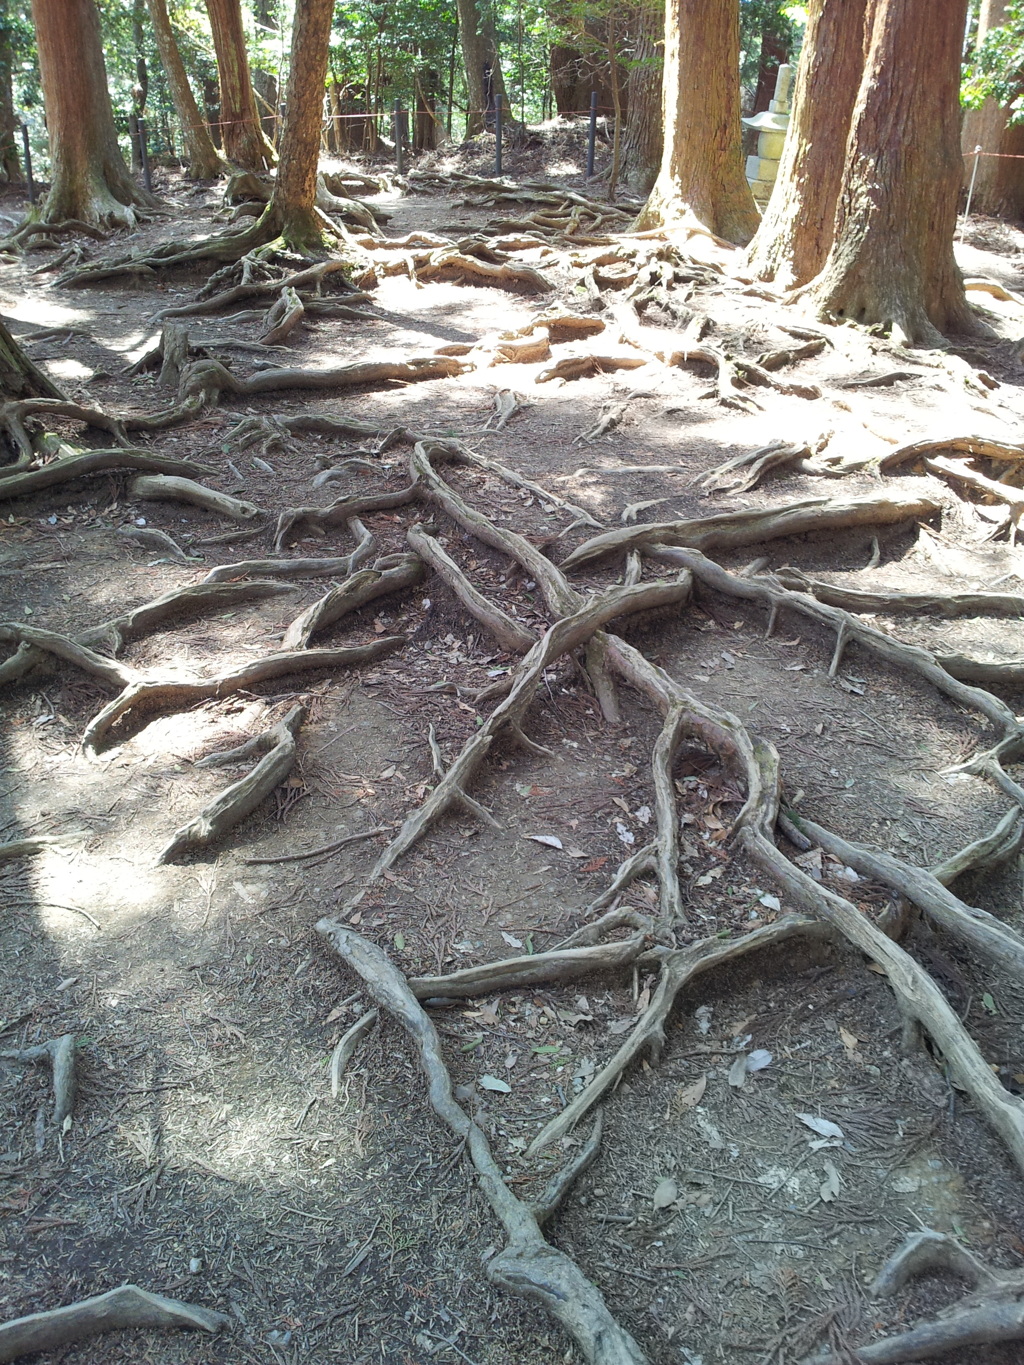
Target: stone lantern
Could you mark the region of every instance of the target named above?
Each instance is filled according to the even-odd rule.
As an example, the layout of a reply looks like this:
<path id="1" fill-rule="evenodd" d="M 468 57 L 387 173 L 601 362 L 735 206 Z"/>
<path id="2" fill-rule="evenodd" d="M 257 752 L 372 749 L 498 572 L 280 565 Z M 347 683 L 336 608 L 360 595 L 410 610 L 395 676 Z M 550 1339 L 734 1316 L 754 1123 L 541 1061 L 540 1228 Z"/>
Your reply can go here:
<path id="1" fill-rule="evenodd" d="M 747 157 L 745 174 L 755 201 L 762 210 L 767 203 L 774 185 L 789 123 L 791 94 L 794 70 L 793 66 L 784 63 L 778 70 L 774 98 L 766 111 L 742 120 L 743 124 L 758 131 L 757 154 Z"/>

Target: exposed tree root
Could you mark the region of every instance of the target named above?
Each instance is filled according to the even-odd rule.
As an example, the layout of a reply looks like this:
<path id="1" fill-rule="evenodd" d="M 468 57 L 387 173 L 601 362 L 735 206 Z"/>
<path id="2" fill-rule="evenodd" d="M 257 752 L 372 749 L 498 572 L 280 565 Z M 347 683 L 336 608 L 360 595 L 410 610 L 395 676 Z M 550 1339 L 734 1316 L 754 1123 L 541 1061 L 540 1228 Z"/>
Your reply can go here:
<path id="1" fill-rule="evenodd" d="M 895 1365 L 899 1362 L 929 1360 L 966 1347 L 983 1348 L 997 1343 L 1024 1340 L 1024 1272 L 997 1270 L 984 1264 L 952 1237 L 929 1230 L 911 1235 L 880 1272 L 870 1290 L 874 1298 L 892 1298 L 910 1279 L 933 1273 L 951 1274 L 965 1279 L 974 1291 L 934 1320 L 885 1339 L 841 1353 L 825 1352 L 808 1359 L 804 1365 L 845 1365 L 851 1358 L 868 1365 Z"/>
<path id="2" fill-rule="evenodd" d="M 21 839 L 0 843 L 0 864 L 24 857 L 30 857 L 50 846 L 66 844 L 87 836 L 70 833 L 59 835 L 47 835 L 29 836 Z"/>
<path id="3" fill-rule="evenodd" d="M 494 287 L 510 287 L 534 293 L 548 293 L 554 287 L 540 272 L 529 266 L 507 263 L 495 264 L 464 254 L 454 247 L 431 251 L 421 265 L 418 261 L 414 268 L 415 277 L 424 280 L 456 276 L 460 281 L 469 280 Z"/>
<path id="4" fill-rule="evenodd" d="M 331 590 L 303 612 L 288 626 L 281 643 L 282 650 L 306 648 L 314 634 L 380 597 L 411 587 L 423 578 L 423 565 L 416 555 L 401 557 L 401 562 L 385 570 L 367 569 L 359 571 Z"/>
<path id="5" fill-rule="evenodd" d="M 607 531 L 586 541 L 562 561 L 561 568 L 568 571 L 606 556 L 644 547 L 656 542 L 702 550 L 734 548 L 792 535 L 865 525 L 885 525 L 930 516 L 941 508 L 938 500 L 928 497 L 892 497 L 884 495 L 871 495 L 847 500 L 810 499 L 773 508 L 724 513 L 696 519 L 658 523 L 645 523 Z"/>
<path id="6" fill-rule="evenodd" d="M 969 906 L 949 891 L 943 881 L 931 872 L 913 866 L 885 852 L 878 852 L 846 840 L 805 817 L 788 812 L 790 820 L 824 850 L 842 859 L 844 863 L 863 875 L 885 883 L 919 907 L 932 923 L 987 962 L 1010 970 L 1024 980 L 1024 940 L 1014 930 L 983 910 Z"/>
<path id="7" fill-rule="evenodd" d="M 295 328 L 301 323 L 306 311 L 302 299 L 294 288 L 282 288 L 279 298 L 267 313 L 264 325 L 264 330 L 258 338 L 260 344 L 267 346 L 279 345 L 287 339 Z"/>
<path id="8" fill-rule="evenodd" d="M 405 979 L 380 949 L 332 919 L 323 919 L 316 928 L 364 983 L 369 994 L 403 1026 L 418 1051 L 420 1064 L 428 1082 L 431 1107 L 455 1135 L 465 1142 L 484 1194 L 506 1231 L 507 1247 L 486 1262 L 486 1274 L 493 1283 L 517 1295 L 538 1301 L 571 1335 L 589 1365 L 644 1365 L 646 1358 L 636 1343 L 613 1319 L 599 1291 L 569 1258 L 546 1242 L 534 1212 L 513 1194 L 504 1180 L 484 1134 L 453 1098 L 451 1082 L 436 1030 L 410 990 Z"/>
<path id="9" fill-rule="evenodd" d="M 598 972 L 612 971 L 633 963 L 643 950 L 646 935 L 642 931 L 627 939 L 611 943 L 567 948 L 482 964 L 441 976 L 408 978 L 408 988 L 418 1000 L 446 998 L 465 999 L 507 989 L 529 989 L 544 984 L 569 981 Z"/>
<path id="10" fill-rule="evenodd" d="M 1024 445 L 1015 445 L 996 441 L 990 438 L 968 435 L 951 437 L 944 439 L 924 440 L 901 446 L 889 452 L 878 461 L 877 467 L 881 473 L 886 474 L 926 458 L 951 452 L 974 457 L 983 457 L 1003 461 L 1024 462 Z"/>
<path id="11" fill-rule="evenodd" d="M 959 593 L 955 594 L 907 593 L 895 591 L 864 591 L 809 578 L 796 568 L 784 567 L 773 571 L 775 579 L 784 586 L 794 591 L 811 594 L 820 601 L 858 613 L 880 613 L 930 615 L 952 618 L 970 616 L 1024 617 L 1024 596 L 993 593 Z"/>
<path id="12" fill-rule="evenodd" d="M 332 1097 L 337 1099 L 339 1095 L 341 1079 L 346 1067 L 361 1043 L 377 1022 L 379 1015 L 378 1010 L 374 1009 L 363 1014 L 340 1038 L 331 1056 L 329 1071 Z"/>
<path id="13" fill-rule="evenodd" d="M 220 1313 L 148 1292 L 129 1283 L 103 1294 L 59 1308 L 22 1317 L 0 1325 L 0 1362 L 10 1362 L 25 1356 L 53 1350 L 107 1332 L 129 1328 L 166 1329 L 191 1328 L 214 1333 L 228 1326 L 230 1320 Z"/>
<path id="14" fill-rule="evenodd" d="M 524 653 L 536 643 L 537 635 L 491 602 L 477 589 L 435 538 L 420 524 L 407 530 L 407 538 L 413 550 L 451 589 L 474 618 L 487 629 L 502 649 L 514 653 Z"/>
<path id="15" fill-rule="evenodd" d="M 964 462 L 958 463 L 941 457 L 925 458 L 924 464 L 931 472 L 964 484 L 1007 506 L 1010 512 L 1010 543 L 1014 545 L 1021 518 L 1024 513 L 1024 491 L 989 478 L 972 469 Z"/>
<path id="16" fill-rule="evenodd" d="M 915 672 L 953 700 L 988 717 L 1000 730 L 1003 737 L 1017 744 L 1024 735 L 1024 729 L 1010 708 L 989 692 L 968 685 L 952 677 L 929 650 L 897 640 L 840 608 L 832 607 L 805 594 L 791 592 L 766 577 L 750 578 L 731 573 L 695 549 L 650 545 L 650 552 L 658 559 L 690 569 L 698 581 L 713 589 L 738 598 L 763 601 L 777 612 L 789 608 L 826 624 L 837 631 L 837 645 L 829 671 L 831 676 L 837 672 L 846 645 L 852 640 L 860 643 L 879 656 Z"/>
<path id="17" fill-rule="evenodd" d="M 219 755 L 219 761 L 224 762 L 245 757 L 254 752 L 268 750 L 248 774 L 225 789 L 190 822 L 178 829 L 158 855 L 157 863 L 166 863 L 188 851 L 207 847 L 222 838 L 251 814 L 257 807 L 290 773 L 297 756 L 296 735 L 306 717 L 306 706 L 296 705 L 273 727 L 232 753 Z"/>
<path id="18" fill-rule="evenodd" d="M 821 445 L 814 449 L 805 443 L 789 443 L 780 440 L 725 462 L 702 478 L 701 487 L 708 492 L 726 492 L 737 493 L 749 491 L 757 486 L 770 471 L 791 470 L 808 475 L 823 477 L 844 477 L 845 470 L 815 463 L 812 458 Z"/>
<path id="19" fill-rule="evenodd" d="M 158 475 L 174 477 L 185 477 L 204 472 L 194 462 L 157 455 L 147 451 L 116 448 L 92 451 L 70 455 L 35 469 L 27 469 L 6 476 L 0 466 L 0 499 L 6 500 L 27 495 L 92 473 L 116 469 L 146 470 Z"/>
<path id="20" fill-rule="evenodd" d="M 73 1114 L 77 1083 L 76 1070 L 77 1042 L 75 1034 L 67 1034 L 39 1045 L 21 1049 L 8 1049 L 0 1051 L 0 1058 L 26 1063 L 47 1063 L 51 1066 L 54 1097 L 53 1122 L 59 1128 L 63 1127 Z M 4 1359 L 2 1351 L 4 1328 L 0 1327 L 0 1360 Z"/>
<path id="21" fill-rule="evenodd" d="M 960 876 L 968 872 L 980 872 L 991 871 L 1016 858 L 1024 845 L 1024 814 L 1018 809 L 1010 809 L 991 833 L 967 845 L 931 869 L 931 875 L 944 886 L 948 887 Z"/>
<path id="22" fill-rule="evenodd" d="M 143 475 L 133 481 L 130 491 L 132 496 L 140 499 L 185 502 L 213 511 L 232 520 L 245 522 L 252 521 L 261 515 L 260 510 L 253 503 L 237 499 L 189 479 L 162 475 Z"/>

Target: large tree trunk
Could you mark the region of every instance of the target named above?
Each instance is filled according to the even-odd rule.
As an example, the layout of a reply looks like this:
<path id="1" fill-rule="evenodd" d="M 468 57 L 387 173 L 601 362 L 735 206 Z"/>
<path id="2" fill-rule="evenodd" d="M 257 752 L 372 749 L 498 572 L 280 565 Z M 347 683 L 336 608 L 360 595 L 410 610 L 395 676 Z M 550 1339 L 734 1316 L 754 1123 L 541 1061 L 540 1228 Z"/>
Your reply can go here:
<path id="1" fill-rule="evenodd" d="M 972 207 L 984 213 L 1019 218 L 1024 217 L 1024 159 L 1024 125 L 1007 123 L 1007 110 L 989 98 L 980 109 L 966 111 L 963 124 L 962 145 L 968 178 L 973 170 L 973 154 L 977 146 L 985 152 L 1000 154 L 979 157 L 972 198 Z M 979 47 L 989 31 L 1006 23 L 1007 0 L 982 0 L 977 39 Z"/>
<path id="2" fill-rule="evenodd" d="M 4 401 L 36 397 L 64 398 L 62 392 L 25 354 L 10 333 L 4 321 L 0 318 L 0 400 Z"/>
<path id="3" fill-rule="evenodd" d="M 261 105 L 259 112 L 261 123 L 268 141 L 276 146 L 278 135 L 277 119 L 279 99 L 278 81 L 274 74 L 264 70 L 258 69 L 252 72 L 252 84 Z M 257 0 L 254 6 L 254 17 L 258 25 L 270 32 L 279 33 L 279 22 L 276 11 L 277 7 L 268 0 Z"/>
<path id="4" fill-rule="evenodd" d="M 770 103 L 774 96 L 779 67 L 788 60 L 789 52 L 788 38 L 767 23 L 762 31 L 758 70 L 758 78 L 751 113 L 756 113 L 768 110 Z"/>
<path id="5" fill-rule="evenodd" d="M 663 86 L 663 119 L 665 142 L 660 172 L 639 222 L 647 228 L 695 219 L 721 238 L 744 245 L 752 238 L 760 220 L 744 175 L 741 145 L 739 70 L 739 8 L 735 0 L 666 0 L 665 63 Z"/>
<path id="6" fill-rule="evenodd" d="M 0 0 L 0 178 L 10 183 L 20 178 L 20 165 L 18 151 L 18 124 L 13 105 L 12 70 L 13 60 L 9 22 L 9 0 Z"/>
<path id="7" fill-rule="evenodd" d="M 188 173 L 193 179 L 212 179 L 221 174 L 225 167 L 214 145 L 208 128 L 203 120 L 188 79 L 172 29 L 165 0 L 147 0 L 155 40 L 166 76 L 169 90 L 181 128 Z"/>
<path id="8" fill-rule="evenodd" d="M 501 67 L 491 0 L 457 0 L 460 33 L 467 86 L 468 103 L 466 137 L 472 137 L 494 124 L 494 113 L 499 100 L 507 119 L 508 105 Z"/>
<path id="9" fill-rule="evenodd" d="M 302 0 L 295 7 L 291 46 L 291 64 L 287 90 L 286 113 L 276 185 L 266 214 L 289 245 L 303 252 L 314 250 L 323 242 L 322 221 L 315 208 L 323 103 L 334 0 Z"/>
<path id="10" fill-rule="evenodd" d="M 868 0 L 812 0 L 798 69 L 790 124 L 773 192 L 748 255 L 749 264 L 757 278 L 776 281 L 785 288 L 807 283 L 822 270 L 831 246 L 848 134 L 864 68 Z"/>
<path id="11" fill-rule="evenodd" d="M 832 247 L 822 272 L 804 290 L 821 315 L 889 328 L 899 341 L 938 344 L 941 333 L 976 331 L 953 254 L 953 239 L 962 173 L 960 146 L 959 79 L 967 0 L 877 0 L 870 44 L 848 142 Z"/>
<path id="12" fill-rule="evenodd" d="M 206 0 L 217 59 L 220 94 L 220 118 L 223 150 L 226 156 L 239 167 L 258 174 L 269 168 L 275 160 L 273 149 L 266 139 L 258 115 L 250 76 L 240 4 L 240 0 Z"/>
<path id="13" fill-rule="evenodd" d="M 33 0 L 32 9 L 51 152 L 51 187 L 42 211 L 45 220 L 55 222 L 74 218 L 95 225 L 134 226 L 134 206 L 152 205 L 156 201 L 133 181 L 118 146 L 101 43 L 99 19 L 93 0 Z"/>
<path id="14" fill-rule="evenodd" d="M 635 34 L 627 80 L 627 115 L 622 144 L 623 178 L 641 195 L 648 196 L 656 180 L 662 157 L 663 133 L 661 113 L 662 73 L 661 43 L 664 14 L 662 6 L 656 3 L 644 2 L 638 7 L 635 24 Z"/>

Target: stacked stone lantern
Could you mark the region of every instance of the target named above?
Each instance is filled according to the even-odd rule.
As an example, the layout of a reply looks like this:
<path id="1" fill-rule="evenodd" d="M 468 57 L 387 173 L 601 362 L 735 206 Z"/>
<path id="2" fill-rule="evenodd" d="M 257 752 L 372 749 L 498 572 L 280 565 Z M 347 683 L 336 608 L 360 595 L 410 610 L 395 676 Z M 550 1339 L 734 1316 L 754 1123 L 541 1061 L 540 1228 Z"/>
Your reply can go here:
<path id="1" fill-rule="evenodd" d="M 790 105 L 794 68 L 787 63 L 778 69 L 775 93 L 767 111 L 742 120 L 743 124 L 758 131 L 757 153 L 746 158 L 746 177 L 755 200 L 762 209 L 768 203 L 776 178 L 790 118 Z"/>

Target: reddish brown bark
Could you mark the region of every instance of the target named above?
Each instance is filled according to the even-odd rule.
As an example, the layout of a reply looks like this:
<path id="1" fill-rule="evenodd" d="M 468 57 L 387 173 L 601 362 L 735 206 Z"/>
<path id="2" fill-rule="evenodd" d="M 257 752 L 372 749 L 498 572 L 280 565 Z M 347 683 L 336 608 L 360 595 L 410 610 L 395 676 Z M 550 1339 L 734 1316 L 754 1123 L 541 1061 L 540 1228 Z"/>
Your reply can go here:
<path id="1" fill-rule="evenodd" d="M 657 177 L 662 155 L 663 134 L 661 108 L 663 63 L 661 45 L 664 11 L 660 4 L 645 2 L 637 8 L 626 86 L 627 113 L 622 144 L 623 177 L 639 194 L 648 195 Z"/>
<path id="2" fill-rule="evenodd" d="M 134 182 L 118 147 L 101 44 L 99 20 L 93 0 L 33 0 L 32 8 L 52 161 L 51 187 L 43 208 L 44 218 L 53 222 L 74 218 L 96 225 L 134 226 L 134 207 L 156 202 Z"/>
<path id="3" fill-rule="evenodd" d="M 942 333 L 976 331 L 953 254 L 953 238 L 961 180 L 959 79 L 967 0 L 878 0 L 871 29 L 871 40 L 848 141 L 832 247 L 822 272 L 804 290 L 821 315 L 886 327 L 900 340 L 936 345 Z"/>
<path id="4" fill-rule="evenodd" d="M 962 142 L 967 179 L 973 175 L 975 148 L 980 146 L 984 152 L 998 154 L 979 157 L 971 200 L 972 210 L 1016 218 L 1024 217 L 1024 124 L 1007 124 L 1007 110 L 990 98 L 980 109 L 967 111 L 963 121 Z M 979 47 L 990 29 L 1000 27 L 1006 22 L 1007 0 L 982 0 L 977 39 Z"/>
<path id="5" fill-rule="evenodd" d="M 468 96 L 466 137 L 472 137 L 494 124 L 494 109 L 501 102 L 506 122 L 509 110 L 501 67 L 499 50 L 491 0 L 457 0 L 459 27 Z"/>
<path id="6" fill-rule="evenodd" d="M 745 245 L 755 233 L 759 219 L 744 173 L 741 146 L 739 70 L 739 5 L 721 0 L 666 0 L 663 118 L 665 141 L 660 172 L 639 222 L 643 228 L 695 220 L 722 238 Z"/>
<path id="7" fill-rule="evenodd" d="M 147 0 L 148 7 L 156 43 L 167 80 L 169 90 L 181 128 L 188 173 L 194 179 L 210 179 L 219 175 L 225 168 L 214 145 L 208 128 L 203 120 L 188 79 L 172 29 L 165 0 Z"/>
<path id="8" fill-rule="evenodd" d="M 334 0 L 303 0 L 295 8 L 291 47 L 291 65 L 286 98 L 286 116 L 281 145 L 280 161 L 274 193 L 267 211 L 269 219 L 289 244 L 302 252 L 312 250 L 323 243 L 323 221 L 315 208 L 323 103 Z"/>
<path id="9" fill-rule="evenodd" d="M 812 0 L 797 73 L 790 126 L 772 195 L 747 257 L 755 276 L 789 287 L 807 283 L 822 269 L 832 243 L 836 207 L 843 175 L 846 142 L 864 68 L 867 0 Z"/>
<path id="10" fill-rule="evenodd" d="M 216 54 L 219 78 L 221 142 L 225 155 L 240 168 L 260 174 L 273 164 L 275 155 L 265 136 L 257 111 L 249 69 L 241 11 L 240 0 L 206 0 Z"/>

